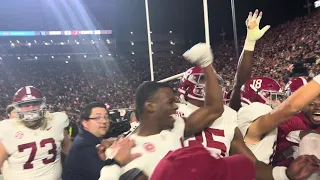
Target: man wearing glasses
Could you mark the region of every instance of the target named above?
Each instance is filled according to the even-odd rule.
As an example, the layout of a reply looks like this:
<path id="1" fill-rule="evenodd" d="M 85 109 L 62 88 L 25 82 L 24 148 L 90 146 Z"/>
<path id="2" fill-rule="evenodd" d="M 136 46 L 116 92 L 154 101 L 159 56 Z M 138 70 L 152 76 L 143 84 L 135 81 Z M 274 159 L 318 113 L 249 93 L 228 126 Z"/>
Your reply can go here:
<path id="1" fill-rule="evenodd" d="M 80 118 L 81 118 L 81 124 L 80 133 L 76 136 L 74 140 L 68 156 L 66 160 L 63 172 L 63 180 L 95 180 L 99 179 L 100 175 L 100 171 L 104 166 L 104 161 L 100 159 L 98 155 L 96 150 L 96 146 L 101 143 L 102 139 L 107 132 L 108 131 L 110 122 L 108 109 L 107 111 L 104 103 L 97 102 L 93 102 L 89 104 L 82 110 Z"/>

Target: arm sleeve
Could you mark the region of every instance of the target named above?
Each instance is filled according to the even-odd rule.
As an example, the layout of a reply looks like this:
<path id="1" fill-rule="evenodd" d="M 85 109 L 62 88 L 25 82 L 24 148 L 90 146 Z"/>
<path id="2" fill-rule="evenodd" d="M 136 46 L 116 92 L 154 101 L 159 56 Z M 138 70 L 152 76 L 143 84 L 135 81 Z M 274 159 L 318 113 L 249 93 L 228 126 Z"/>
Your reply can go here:
<path id="1" fill-rule="evenodd" d="M 300 132 L 302 131 L 293 131 L 289 133 L 286 138 L 288 141 L 295 143 L 299 143 L 301 139 L 300 138 Z"/>
<path id="2" fill-rule="evenodd" d="M 120 167 L 116 165 L 111 165 L 113 166 L 105 166 L 101 169 L 100 173 L 100 177 L 99 180 L 119 180 L 121 171 Z"/>

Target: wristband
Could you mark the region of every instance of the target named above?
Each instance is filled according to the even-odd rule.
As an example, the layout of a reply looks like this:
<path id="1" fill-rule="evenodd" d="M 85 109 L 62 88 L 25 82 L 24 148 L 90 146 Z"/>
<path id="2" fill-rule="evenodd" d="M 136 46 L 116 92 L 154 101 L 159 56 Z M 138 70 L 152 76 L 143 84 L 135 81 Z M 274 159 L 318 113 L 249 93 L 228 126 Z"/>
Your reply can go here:
<path id="1" fill-rule="evenodd" d="M 286 172 L 287 168 L 282 166 L 277 166 L 273 168 L 272 173 L 274 180 L 291 180 L 287 177 Z"/>
<path id="2" fill-rule="evenodd" d="M 245 40 L 244 49 L 245 50 L 250 51 L 254 51 L 255 46 L 256 42 L 256 41 Z"/>

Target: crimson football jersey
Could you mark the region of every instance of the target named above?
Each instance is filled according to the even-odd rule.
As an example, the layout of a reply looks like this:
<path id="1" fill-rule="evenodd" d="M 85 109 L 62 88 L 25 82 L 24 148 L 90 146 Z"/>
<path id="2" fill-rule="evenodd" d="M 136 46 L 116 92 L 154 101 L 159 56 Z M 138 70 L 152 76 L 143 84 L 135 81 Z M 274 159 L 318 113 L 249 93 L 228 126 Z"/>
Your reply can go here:
<path id="1" fill-rule="evenodd" d="M 292 142 L 287 139 L 287 136 L 290 132 L 300 130 L 310 130 L 315 129 L 320 130 L 319 127 L 317 127 L 308 120 L 306 116 L 301 112 L 295 116 L 288 120 L 278 127 L 278 131 L 277 144 L 276 152 L 273 161 L 273 165 L 276 166 L 284 166 L 288 167 L 294 159 L 293 154 L 296 149 L 298 149 L 299 145 L 298 143 Z"/>

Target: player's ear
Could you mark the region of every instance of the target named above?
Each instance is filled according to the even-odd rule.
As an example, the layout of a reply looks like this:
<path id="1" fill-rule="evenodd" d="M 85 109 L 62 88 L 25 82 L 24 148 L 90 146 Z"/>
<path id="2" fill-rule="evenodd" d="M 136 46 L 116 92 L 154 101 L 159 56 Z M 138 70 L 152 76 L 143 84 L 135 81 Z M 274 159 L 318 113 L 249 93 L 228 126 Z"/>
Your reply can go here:
<path id="1" fill-rule="evenodd" d="M 144 107 L 147 111 L 153 113 L 151 112 L 155 112 L 155 108 L 156 110 L 155 105 L 155 104 L 150 101 L 146 101 L 144 105 Z"/>

